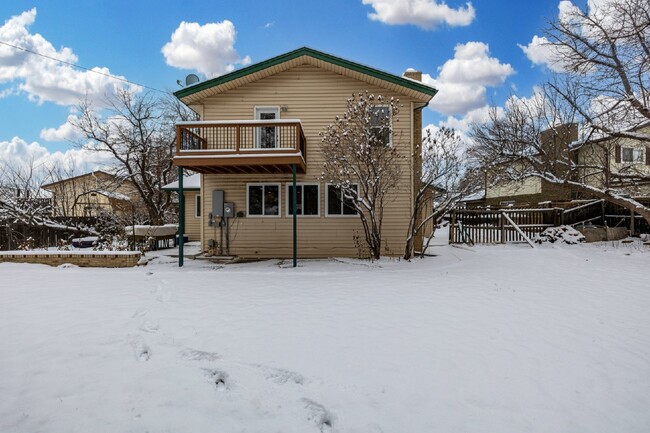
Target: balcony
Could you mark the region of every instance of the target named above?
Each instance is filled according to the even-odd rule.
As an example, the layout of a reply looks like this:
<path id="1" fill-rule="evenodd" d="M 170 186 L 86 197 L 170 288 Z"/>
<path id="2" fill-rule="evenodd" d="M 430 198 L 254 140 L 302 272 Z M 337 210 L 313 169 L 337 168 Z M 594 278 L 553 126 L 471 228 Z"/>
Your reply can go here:
<path id="1" fill-rule="evenodd" d="M 294 163 L 298 173 L 306 173 L 306 141 L 300 120 L 271 120 L 210 121 L 180 122 L 176 125 L 177 130 L 176 153 L 173 164 L 201 173 L 228 174 L 268 174 L 291 173 Z"/>

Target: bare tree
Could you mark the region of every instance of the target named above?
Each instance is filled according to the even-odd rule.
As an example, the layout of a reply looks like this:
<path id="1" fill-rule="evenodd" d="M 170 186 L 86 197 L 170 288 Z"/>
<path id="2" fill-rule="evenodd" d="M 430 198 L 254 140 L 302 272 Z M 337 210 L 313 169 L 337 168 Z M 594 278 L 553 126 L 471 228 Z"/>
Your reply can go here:
<path id="1" fill-rule="evenodd" d="M 530 100 L 511 98 L 502 115 L 494 108 L 487 123 L 474 126 L 472 133 L 475 143 L 474 152 L 499 177 L 515 181 L 534 176 L 555 184 L 563 184 L 583 194 L 602 199 L 633 211 L 650 221 L 650 208 L 631 197 L 647 195 L 650 191 L 650 4 L 647 0 L 608 0 L 590 3 L 582 9 L 571 4 L 565 5 L 559 17 L 550 22 L 545 34 L 554 69 L 561 71 Z M 580 130 L 580 137 L 572 143 L 562 137 L 568 130 L 557 126 L 573 124 Z"/>
<path id="2" fill-rule="evenodd" d="M 114 174 L 119 177 L 132 180 L 147 212 L 150 224 L 162 224 L 168 217 L 173 204 L 169 194 L 161 190 L 162 186 L 177 179 L 177 173 L 172 164 L 175 149 L 176 136 L 175 123 L 181 120 L 196 120 L 196 114 L 170 95 L 160 98 L 150 93 L 139 95 L 123 89 L 110 103 L 110 107 L 103 117 L 88 101 L 79 106 L 80 116 L 72 123 L 83 135 L 84 141 L 78 144 L 92 150 L 110 153 L 116 162 Z"/>
<path id="3" fill-rule="evenodd" d="M 416 182 L 412 213 L 409 223 L 406 245 L 403 258 L 407 260 L 414 256 L 417 237 L 425 231 L 427 227 L 431 227 L 428 239 L 422 247 L 421 256 L 425 253 L 437 224 L 450 209 L 456 206 L 462 198 L 475 191 L 481 184 L 473 174 L 473 170 L 469 165 L 464 152 L 466 145 L 454 129 L 442 127 L 432 134 L 428 128 L 421 147 L 416 150 L 422 154 L 422 172 Z"/>
<path id="4" fill-rule="evenodd" d="M 325 159 L 322 175 L 322 179 L 340 189 L 341 199 L 359 215 L 364 231 L 365 240 L 371 256 L 376 259 L 381 257 L 383 211 L 391 190 L 397 186 L 402 172 L 401 166 L 405 159 L 398 149 L 399 134 L 394 134 L 393 122 L 397 121 L 396 116 L 399 112 L 399 101 L 394 99 L 386 100 L 381 96 L 375 96 L 366 92 L 357 94 L 348 99 L 346 111 L 320 133 L 322 140 L 321 148 Z"/>
<path id="5" fill-rule="evenodd" d="M 36 165 L 33 159 L 26 163 L 18 166 L 8 164 L 5 162 L 0 162 L 0 200 L 2 200 L 5 211 L 11 210 L 12 215 L 19 219 L 15 221 L 30 225 L 36 224 L 41 218 L 50 216 L 51 212 L 51 201 L 48 195 L 41 187 L 45 181 L 45 174 L 43 168 Z"/>
<path id="6" fill-rule="evenodd" d="M 623 137 L 647 141 L 650 137 L 647 132 L 640 132 L 637 127 L 650 121 L 650 3 L 646 0 L 608 0 L 590 3 L 582 9 L 572 5 L 565 8 L 558 18 L 551 22 L 545 32 L 556 68 L 564 71 L 550 85 L 576 112 L 584 125 L 587 139 L 594 137 Z"/>
<path id="7" fill-rule="evenodd" d="M 51 219 L 51 196 L 41 188 L 45 182 L 47 172 L 43 165 L 37 165 L 33 159 L 22 164 L 9 164 L 0 160 L 0 249 L 42 247 L 46 247 L 51 229 L 61 234 L 77 231 L 74 227 L 67 227 Z"/>
<path id="8" fill-rule="evenodd" d="M 473 140 L 471 153 L 492 176 L 491 182 L 520 182 L 531 176 L 553 184 L 564 185 L 588 197 L 599 198 L 633 211 L 650 221 L 650 208 L 631 197 L 631 191 L 650 181 L 650 171 L 644 172 L 633 164 L 628 167 L 634 170 L 634 175 L 622 164 L 615 163 L 615 154 L 620 151 L 619 137 L 606 137 L 584 141 L 576 140 L 578 125 L 574 120 L 579 116 L 575 108 L 549 86 L 546 91 L 528 99 L 511 98 L 502 111 L 492 108 L 489 113 L 489 119 L 482 124 L 473 124 L 470 134 Z"/>

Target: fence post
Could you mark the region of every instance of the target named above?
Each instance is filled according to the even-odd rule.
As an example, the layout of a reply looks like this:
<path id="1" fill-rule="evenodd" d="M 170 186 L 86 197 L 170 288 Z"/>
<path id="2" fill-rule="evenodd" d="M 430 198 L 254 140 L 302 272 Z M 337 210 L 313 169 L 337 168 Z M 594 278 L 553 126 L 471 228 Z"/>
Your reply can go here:
<path id="1" fill-rule="evenodd" d="M 449 234 L 450 238 L 450 244 L 454 244 L 455 242 L 455 237 L 456 217 L 456 211 L 452 209 L 451 214 L 451 221 Z"/>
<path id="2" fill-rule="evenodd" d="M 635 214 L 634 210 L 631 210 L 630 213 L 630 218 L 631 216 L 630 223 L 630 235 L 633 236 L 635 232 Z"/>
<path id="3" fill-rule="evenodd" d="M 500 211 L 500 243 L 504 244 L 506 242 L 505 231 L 505 224 L 504 211 Z"/>

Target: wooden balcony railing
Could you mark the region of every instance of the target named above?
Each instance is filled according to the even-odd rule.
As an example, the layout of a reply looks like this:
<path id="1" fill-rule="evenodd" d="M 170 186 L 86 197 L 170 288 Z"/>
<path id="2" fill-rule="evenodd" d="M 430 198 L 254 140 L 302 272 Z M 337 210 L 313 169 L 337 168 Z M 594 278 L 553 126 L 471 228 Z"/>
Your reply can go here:
<path id="1" fill-rule="evenodd" d="M 300 120 L 275 120 L 210 121 L 196 122 L 181 122 L 176 125 L 177 133 L 175 165 L 187 167 L 203 173 L 280 173 L 291 172 L 291 164 L 296 164 L 299 171 L 304 174 L 306 163 L 306 141 Z"/>

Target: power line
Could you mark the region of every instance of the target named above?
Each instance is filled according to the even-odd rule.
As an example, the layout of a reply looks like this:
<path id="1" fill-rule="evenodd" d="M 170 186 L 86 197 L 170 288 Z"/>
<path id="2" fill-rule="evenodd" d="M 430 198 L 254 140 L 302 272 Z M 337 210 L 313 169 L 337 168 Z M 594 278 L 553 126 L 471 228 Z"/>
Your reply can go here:
<path id="1" fill-rule="evenodd" d="M 130 84 L 135 85 L 151 90 L 163 93 L 169 93 L 162 90 L 130 81 L 129 80 L 106 73 L 98 71 L 79 65 L 66 61 L 49 56 L 41 53 L 36 52 L 26 48 L 18 46 L 2 41 L 0 41 L 0 44 L 4 45 L 35 55 L 45 58 L 83 70 L 101 75 L 117 80 Z"/>

